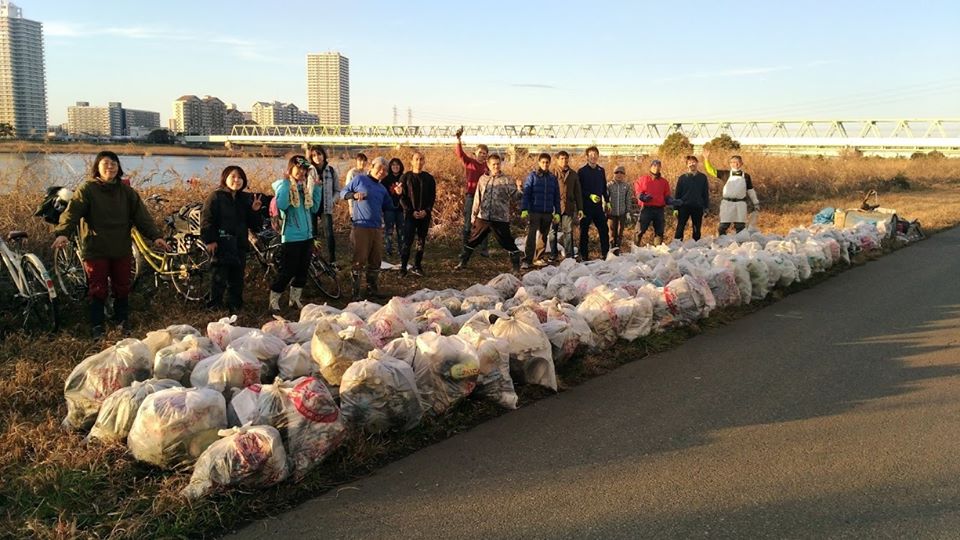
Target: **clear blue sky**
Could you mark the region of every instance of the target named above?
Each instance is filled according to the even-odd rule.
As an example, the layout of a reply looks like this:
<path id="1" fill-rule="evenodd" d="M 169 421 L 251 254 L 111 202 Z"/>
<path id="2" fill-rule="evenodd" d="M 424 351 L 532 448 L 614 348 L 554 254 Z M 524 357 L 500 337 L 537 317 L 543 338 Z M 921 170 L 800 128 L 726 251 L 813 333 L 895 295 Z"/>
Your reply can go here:
<path id="1" fill-rule="evenodd" d="M 618 2 L 601 0 L 570 2 L 498 1 L 477 2 L 295 1 L 254 2 L 242 1 L 15 0 L 27 18 L 44 22 L 50 123 L 65 122 L 67 106 L 80 99 L 98 105 L 120 100 L 128 107 L 159 111 L 165 126 L 174 99 L 183 94 L 214 95 L 247 111 L 255 100 L 288 100 L 306 109 L 305 54 L 336 49 L 350 59 L 352 123 L 390 123 L 395 104 L 404 123 L 409 106 L 415 123 L 619 122 L 653 120 L 815 118 L 960 117 L 960 1 L 870 1 L 748 2 L 702 1 Z"/>

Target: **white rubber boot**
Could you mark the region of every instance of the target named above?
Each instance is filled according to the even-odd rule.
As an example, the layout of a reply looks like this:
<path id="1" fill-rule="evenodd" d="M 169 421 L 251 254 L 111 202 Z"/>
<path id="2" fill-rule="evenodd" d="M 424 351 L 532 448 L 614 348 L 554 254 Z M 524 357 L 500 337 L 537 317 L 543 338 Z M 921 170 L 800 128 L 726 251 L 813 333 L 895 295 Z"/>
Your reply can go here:
<path id="1" fill-rule="evenodd" d="M 269 296 L 269 307 L 270 311 L 277 312 L 281 311 L 279 303 L 281 297 L 281 293 L 270 291 Z"/>
<path id="2" fill-rule="evenodd" d="M 303 305 L 301 299 L 303 288 L 293 287 L 290 288 L 289 303 L 289 307 L 296 307 L 302 309 Z"/>

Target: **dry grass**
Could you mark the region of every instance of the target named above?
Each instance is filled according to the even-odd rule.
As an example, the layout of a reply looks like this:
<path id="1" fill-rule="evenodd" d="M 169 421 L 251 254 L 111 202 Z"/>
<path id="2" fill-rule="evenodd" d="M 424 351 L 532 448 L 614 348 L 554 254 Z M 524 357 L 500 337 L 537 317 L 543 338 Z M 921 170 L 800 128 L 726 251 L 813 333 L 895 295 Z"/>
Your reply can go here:
<path id="1" fill-rule="evenodd" d="M 59 431 L 59 421 L 65 413 L 62 391 L 63 380 L 75 364 L 102 347 L 83 338 L 86 328 L 78 306 L 66 306 L 66 330 L 55 336 L 32 336 L 19 332 L 8 332 L 0 345 L 0 494 L 0 537 L 21 538 L 203 536 L 227 530 L 251 519 L 274 514 L 334 486 L 366 474 L 384 463 L 502 413 L 488 404 L 470 401 L 446 418 L 401 436 L 369 437 L 357 435 L 303 483 L 255 493 L 238 492 L 187 505 L 177 495 L 188 479 L 187 473 L 166 473 L 134 461 L 119 446 L 83 445 L 77 436 Z M 956 162 L 914 162 L 906 160 L 827 160 L 747 156 L 747 168 L 756 179 L 765 208 L 760 226 L 779 233 L 810 222 L 811 215 L 823 206 L 856 207 L 862 189 L 887 186 L 899 174 L 908 178 L 910 189 L 884 190 L 880 202 L 911 218 L 919 218 L 930 231 L 960 223 L 960 176 Z M 430 277 L 399 280 L 395 274 L 384 276 L 384 289 L 391 294 L 405 294 L 422 287 L 465 287 L 508 269 L 506 257 L 499 254 L 488 260 L 475 257 L 470 273 L 452 273 L 459 231 L 460 167 L 450 151 L 428 153 L 428 167 L 441 183 L 436 241 L 428 246 Z M 695 326 L 618 346 L 612 354 L 584 357 L 559 374 L 562 389 L 611 370 L 625 362 L 668 348 L 701 330 Z M 173 323 L 189 323 L 199 328 L 223 314 L 206 312 L 179 300 L 169 288 L 162 288 L 157 295 L 139 288 L 133 299 L 135 335 Z M 30 215 L 40 196 L 26 181 L 0 206 L 0 231 L 19 225 L 33 233 L 32 246 L 48 257 L 49 229 Z M 252 264 L 247 296 L 249 308 L 241 314 L 241 325 L 261 324 L 265 319 L 266 283 L 255 275 L 256 264 Z M 166 212 L 205 193 L 181 187 L 166 193 L 175 201 L 157 212 Z M 776 300 L 714 315 L 699 326 L 718 325 Z M 277 173 L 266 169 L 250 171 L 255 188 L 263 188 Z M 543 396 L 538 389 L 521 388 L 521 404 Z M 341 264 L 348 255 L 348 244 L 342 231 L 339 240 Z M 633 177 L 642 166 L 632 159 L 622 160 Z M 512 175 L 529 168 L 531 160 L 508 167 Z M 678 171 L 679 162 L 667 161 L 667 171 Z M 712 231 L 716 223 L 708 218 L 705 228 Z"/>

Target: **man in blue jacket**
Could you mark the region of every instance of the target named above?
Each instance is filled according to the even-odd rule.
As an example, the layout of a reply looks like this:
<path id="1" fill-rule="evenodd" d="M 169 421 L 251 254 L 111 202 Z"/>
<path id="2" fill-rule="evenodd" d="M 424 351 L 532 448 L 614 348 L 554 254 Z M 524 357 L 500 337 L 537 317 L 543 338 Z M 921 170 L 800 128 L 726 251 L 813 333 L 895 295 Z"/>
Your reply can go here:
<path id="1" fill-rule="evenodd" d="M 361 272 L 366 268 L 367 296 L 379 296 L 378 279 L 383 250 L 382 217 L 384 211 L 392 211 L 396 208 L 386 189 L 380 182 L 387 176 L 387 161 L 382 157 L 376 157 L 373 161 L 368 174 L 357 174 L 344 188 L 340 194 L 342 199 L 353 201 L 351 240 L 353 244 L 352 282 L 352 296 L 354 300 L 360 300 L 360 284 Z"/>
<path id="2" fill-rule="evenodd" d="M 609 208 L 609 200 L 605 170 L 598 163 L 599 151 L 596 146 L 586 149 L 587 164 L 578 170 L 578 175 L 581 187 L 584 217 L 580 221 L 579 252 L 578 257 L 583 261 L 587 261 L 589 257 L 589 231 L 591 223 L 597 228 L 600 244 L 601 258 L 606 259 L 609 248 L 609 233 L 605 209 Z"/>
<path id="3" fill-rule="evenodd" d="M 538 159 L 538 168 L 530 173 L 523 185 L 523 193 L 521 201 L 521 218 L 529 219 L 525 250 L 524 262 L 520 269 L 529 269 L 534 259 L 537 246 L 537 233 L 541 235 L 545 243 L 549 229 L 552 223 L 559 222 L 561 208 L 559 192 L 559 185 L 556 177 L 549 170 L 551 158 L 548 153 L 541 153 Z M 538 261 L 541 257 L 542 251 L 535 256 Z"/>

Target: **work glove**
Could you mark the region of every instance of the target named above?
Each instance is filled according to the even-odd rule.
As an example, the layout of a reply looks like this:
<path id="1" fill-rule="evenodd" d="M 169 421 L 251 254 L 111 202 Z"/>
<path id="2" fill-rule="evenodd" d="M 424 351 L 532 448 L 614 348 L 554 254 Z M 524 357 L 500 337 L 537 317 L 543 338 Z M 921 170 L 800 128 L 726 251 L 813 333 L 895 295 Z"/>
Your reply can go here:
<path id="1" fill-rule="evenodd" d="M 592 202 L 595 203 L 599 203 L 601 199 L 599 195 L 593 194 L 592 193 L 589 197 Z"/>
<path id="2" fill-rule="evenodd" d="M 640 201 L 645 203 L 650 202 L 653 198 L 652 196 L 644 192 L 643 192 L 637 197 Z"/>
<path id="3" fill-rule="evenodd" d="M 674 209 L 673 212 L 672 212 L 675 217 L 679 215 L 679 211 L 676 209 Z"/>
<path id="4" fill-rule="evenodd" d="M 606 212 L 611 212 L 612 208 L 610 203 L 606 203 L 605 208 Z"/>
<path id="5" fill-rule="evenodd" d="M 559 223 L 561 218 L 560 214 L 556 213 L 554 214 L 553 215 L 553 222 L 555 223 Z"/>
<path id="6" fill-rule="evenodd" d="M 520 214 L 520 217 L 523 219 L 527 219 L 529 215 L 529 212 L 526 210 L 522 210 Z"/>
<path id="7" fill-rule="evenodd" d="M 584 217 L 584 213 L 581 209 L 581 211 L 578 211 L 577 215 L 578 219 L 583 219 Z"/>

